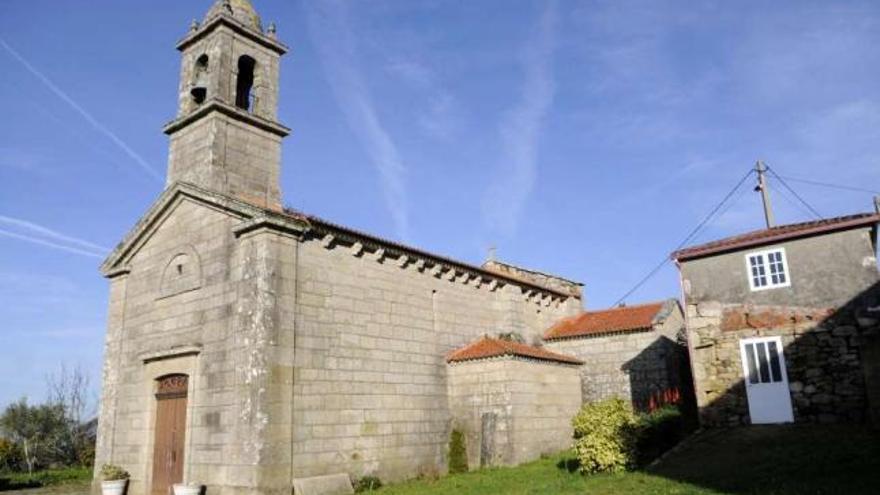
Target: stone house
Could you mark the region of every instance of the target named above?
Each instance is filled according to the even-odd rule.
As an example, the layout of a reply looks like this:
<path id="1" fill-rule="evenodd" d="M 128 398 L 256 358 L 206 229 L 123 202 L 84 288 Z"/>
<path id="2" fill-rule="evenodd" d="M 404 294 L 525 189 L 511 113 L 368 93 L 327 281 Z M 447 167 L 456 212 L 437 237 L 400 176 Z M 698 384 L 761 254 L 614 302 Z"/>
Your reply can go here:
<path id="1" fill-rule="evenodd" d="M 590 402 L 616 397 L 630 400 L 637 410 L 645 411 L 670 400 L 670 395 L 678 399 L 691 396 L 692 383 L 687 363 L 683 313 L 677 300 L 671 299 L 665 301 L 586 312 L 562 319 L 545 332 L 544 339 L 548 349 L 574 356 L 586 363 L 581 368 L 583 402 Z"/>
<path id="2" fill-rule="evenodd" d="M 216 0 L 201 23 L 195 23 L 177 45 L 181 58 L 178 115 L 163 128 L 170 141 L 166 188 L 100 268 L 111 285 L 95 465 L 115 463 L 131 472 L 129 495 L 167 495 L 173 482 L 206 484 L 208 495 L 319 492 L 324 484 L 370 474 L 392 480 L 445 471 L 449 437 L 453 428 L 466 429 L 472 466 L 515 463 L 568 447 L 572 417 L 581 403 L 580 360 L 543 346 L 542 334 L 560 319 L 578 315 L 584 306 L 581 283 L 495 261 L 476 266 L 382 238 L 283 207 L 279 179 L 282 140 L 291 131 L 277 120 L 279 61 L 287 50 L 272 26 L 265 30 L 249 0 Z"/>
<path id="3" fill-rule="evenodd" d="M 701 421 L 707 425 L 721 425 L 765 423 L 863 421 L 880 406 L 878 319 L 880 315 L 880 278 L 877 265 L 877 225 L 880 220 L 880 209 L 876 212 L 773 227 L 680 250 L 671 255 L 680 271 L 685 307 L 689 351 Z"/>

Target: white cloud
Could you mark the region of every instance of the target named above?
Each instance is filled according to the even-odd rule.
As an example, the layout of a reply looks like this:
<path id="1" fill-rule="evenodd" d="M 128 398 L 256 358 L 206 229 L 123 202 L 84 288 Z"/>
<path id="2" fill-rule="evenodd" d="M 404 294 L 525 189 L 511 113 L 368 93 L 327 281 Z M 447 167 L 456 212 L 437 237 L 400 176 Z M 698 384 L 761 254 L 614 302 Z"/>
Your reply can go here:
<path id="1" fill-rule="evenodd" d="M 339 0 L 331 0 L 324 2 L 306 2 L 309 31 L 311 38 L 319 53 L 325 74 L 337 100 L 338 105 L 379 173 L 386 203 L 392 217 L 398 237 L 404 240 L 408 239 L 408 206 L 405 182 L 407 171 L 394 140 L 382 123 L 374 104 L 372 96 L 358 67 L 359 58 L 346 4 Z"/>
<path id="2" fill-rule="evenodd" d="M 81 116 L 94 128 L 108 138 L 136 163 L 150 177 L 161 182 L 162 178 L 144 158 L 136 152 L 116 134 L 99 121 L 89 112 L 55 84 L 46 76 L 3 40 L 0 37 L 0 46 L 11 56 L 33 75 L 39 79 L 51 92 L 66 103 Z"/>
<path id="3" fill-rule="evenodd" d="M 461 107 L 457 98 L 440 83 L 434 71 L 423 63 L 406 59 L 397 59 L 388 64 L 387 70 L 420 92 L 420 101 L 424 102 L 417 111 L 418 115 L 416 119 L 421 131 L 432 138 L 445 140 L 452 137 L 461 124 Z"/>
<path id="4" fill-rule="evenodd" d="M 555 2 L 548 2 L 522 54 L 525 73 L 524 83 L 520 100 L 503 118 L 500 127 L 500 135 L 505 161 L 493 174 L 496 179 L 486 191 L 483 200 L 483 218 L 489 227 L 504 235 L 512 235 L 516 230 L 527 201 L 534 187 L 537 175 L 538 148 L 542 124 L 553 103 L 555 88 L 552 60 L 556 42 L 556 31 L 557 15 Z"/>
<path id="5" fill-rule="evenodd" d="M 17 230 L 13 231 L 0 228 L 0 236 L 15 239 L 80 255 L 98 258 L 104 258 L 110 250 L 92 242 L 58 232 L 49 228 L 26 220 L 0 215 L 0 224 Z"/>

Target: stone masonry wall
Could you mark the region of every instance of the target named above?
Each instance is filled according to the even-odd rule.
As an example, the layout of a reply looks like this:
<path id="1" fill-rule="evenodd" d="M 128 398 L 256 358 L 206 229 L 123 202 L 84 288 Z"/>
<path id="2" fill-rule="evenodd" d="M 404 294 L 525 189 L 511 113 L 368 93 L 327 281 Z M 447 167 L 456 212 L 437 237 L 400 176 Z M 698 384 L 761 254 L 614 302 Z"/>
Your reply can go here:
<path id="1" fill-rule="evenodd" d="M 683 317 L 676 304 L 676 309 L 661 323 L 655 325 L 654 329 L 645 331 L 588 336 L 554 340 L 547 343 L 548 349 L 576 357 L 585 363 L 581 368 L 582 392 L 585 403 L 616 397 L 631 401 L 637 410 L 646 410 L 651 397 L 670 389 L 682 390 L 691 388 L 685 368 L 687 364 L 686 348 L 682 342 L 684 327 Z"/>
<path id="2" fill-rule="evenodd" d="M 294 417 L 294 469 L 298 478 L 344 471 L 354 476 L 373 474 L 390 481 L 445 469 L 451 418 L 447 394 L 447 369 L 445 354 L 486 334 L 517 331 L 529 341 L 539 340 L 542 332 L 558 319 L 578 311 L 578 304 L 543 297 L 519 286 L 482 279 L 463 272 L 409 258 L 392 257 L 381 251 L 328 237 L 307 239 L 301 244 L 298 261 L 298 288 Z"/>
<path id="3" fill-rule="evenodd" d="M 131 472 L 129 495 L 147 494 L 152 473 L 156 379 L 166 374 L 183 373 L 189 376 L 184 480 L 205 482 L 213 493 L 225 495 L 256 493 L 289 492 L 291 459 L 290 406 L 292 387 L 295 258 L 296 240 L 264 231 L 255 231 L 237 238 L 233 230 L 244 220 L 184 198 L 168 207 L 149 236 L 124 260 L 125 271 L 113 278 L 97 451 L 98 467 L 104 462 L 116 463 Z M 182 292 L 164 292 L 168 277 L 178 276 L 177 261 L 183 260 L 179 275 L 196 274 Z"/>
<path id="4" fill-rule="evenodd" d="M 770 306 L 747 306 L 705 302 L 688 306 L 689 343 L 698 405 L 703 425 L 714 426 L 749 424 L 749 417 L 739 343 L 742 338 L 765 336 L 780 336 L 783 344 L 795 422 L 819 422 L 864 421 L 867 408 L 860 347 L 864 339 L 878 332 L 876 321 L 861 325 L 851 312 L 840 310 Z"/>
<path id="5" fill-rule="evenodd" d="M 467 440 L 468 463 L 471 469 L 487 466 L 513 465 L 539 458 L 543 454 L 555 453 L 570 446 L 572 437 L 571 419 L 581 406 L 580 380 L 576 366 L 507 357 L 449 364 L 449 405 L 454 427 L 463 431 Z"/>

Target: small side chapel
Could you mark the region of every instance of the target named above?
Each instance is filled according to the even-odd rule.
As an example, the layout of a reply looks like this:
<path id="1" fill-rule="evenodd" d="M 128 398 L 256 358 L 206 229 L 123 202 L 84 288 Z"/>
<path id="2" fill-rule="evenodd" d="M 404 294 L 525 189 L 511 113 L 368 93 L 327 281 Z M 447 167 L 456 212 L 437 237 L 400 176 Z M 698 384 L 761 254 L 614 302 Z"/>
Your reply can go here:
<path id="1" fill-rule="evenodd" d="M 320 480 L 377 476 L 387 481 L 446 471 L 451 430 L 464 431 L 471 467 L 517 463 L 566 448 L 571 440 L 570 420 L 581 404 L 581 358 L 545 348 L 542 337 L 556 322 L 582 313 L 582 284 L 493 261 L 477 267 L 284 208 L 279 183 L 282 139 L 290 132 L 277 117 L 280 60 L 287 50 L 272 25 L 265 29 L 249 0 L 217 0 L 177 45 L 182 57 L 178 115 L 163 128 L 170 141 L 166 189 L 101 266 L 110 290 L 96 464 L 118 464 L 130 472 L 129 495 L 168 495 L 174 483 L 204 484 L 208 495 L 319 493 Z"/>

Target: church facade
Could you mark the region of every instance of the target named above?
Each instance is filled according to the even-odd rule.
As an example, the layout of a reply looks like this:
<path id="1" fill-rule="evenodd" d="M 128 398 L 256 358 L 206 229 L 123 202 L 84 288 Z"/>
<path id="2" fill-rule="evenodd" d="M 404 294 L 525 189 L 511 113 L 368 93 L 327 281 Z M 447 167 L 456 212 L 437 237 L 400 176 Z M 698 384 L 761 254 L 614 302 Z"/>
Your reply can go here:
<path id="1" fill-rule="evenodd" d="M 516 463 L 569 445 L 570 419 L 581 403 L 580 359 L 541 347 L 543 332 L 561 319 L 578 315 L 583 307 L 581 283 L 495 262 L 475 266 L 376 237 L 299 212 L 283 209 L 279 180 L 281 142 L 290 130 L 277 120 L 279 63 L 286 50 L 271 27 L 265 30 L 248 0 L 219 0 L 176 46 L 182 55 L 179 113 L 164 129 L 170 140 L 167 188 L 102 265 L 110 292 L 96 465 L 115 463 L 131 472 L 130 495 L 166 495 L 174 482 L 204 484 L 210 494 L 287 493 L 304 480 L 323 475 L 377 476 L 388 481 L 445 471 L 451 430 L 465 430 L 471 466 Z"/>

